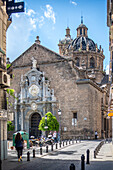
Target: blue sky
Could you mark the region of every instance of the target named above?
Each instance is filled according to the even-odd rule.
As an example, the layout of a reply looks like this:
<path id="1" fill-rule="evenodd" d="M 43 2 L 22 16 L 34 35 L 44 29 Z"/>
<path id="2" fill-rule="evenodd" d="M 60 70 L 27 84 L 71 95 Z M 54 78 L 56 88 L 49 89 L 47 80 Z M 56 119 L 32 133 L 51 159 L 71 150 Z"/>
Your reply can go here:
<path id="1" fill-rule="evenodd" d="M 105 59 L 104 64 L 104 68 L 108 70 L 109 60 L 109 29 L 107 26 L 107 0 L 32 0 L 26 0 L 25 3 L 25 11 L 24 13 L 12 14 L 12 23 L 8 29 L 7 34 L 7 57 L 9 57 L 11 62 L 15 59 L 20 55 L 34 43 L 37 35 L 40 37 L 41 44 L 52 50 L 56 52 L 58 52 L 58 47 L 57 45 L 60 39 L 63 39 L 65 36 L 65 30 L 67 26 L 69 26 L 71 30 L 71 34 L 72 38 L 76 38 L 76 29 L 79 25 L 81 21 L 81 14 L 83 15 L 83 19 L 84 23 L 88 28 L 88 37 L 95 41 L 94 42 L 98 44 L 98 48 L 100 44 L 104 50 Z M 19 0 L 15 0 L 16 3 L 16 1 L 21 1 Z"/>

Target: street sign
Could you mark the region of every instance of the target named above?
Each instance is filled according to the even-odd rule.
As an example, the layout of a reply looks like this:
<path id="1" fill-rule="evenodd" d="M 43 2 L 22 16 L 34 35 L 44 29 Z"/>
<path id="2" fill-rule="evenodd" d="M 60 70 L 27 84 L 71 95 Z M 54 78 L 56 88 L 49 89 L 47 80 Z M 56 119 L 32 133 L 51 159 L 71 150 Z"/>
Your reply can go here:
<path id="1" fill-rule="evenodd" d="M 11 15 L 12 13 L 23 12 L 24 12 L 24 2 L 16 2 L 15 4 L 14 0 L 6 0 L 6 11 L 8 15 Z"/>
<path id="2" fill-rule="evenodd" d="M 109 118 L 111 116 L 113 116 L 113 111 L 112 113 L 108 113 Z"/>

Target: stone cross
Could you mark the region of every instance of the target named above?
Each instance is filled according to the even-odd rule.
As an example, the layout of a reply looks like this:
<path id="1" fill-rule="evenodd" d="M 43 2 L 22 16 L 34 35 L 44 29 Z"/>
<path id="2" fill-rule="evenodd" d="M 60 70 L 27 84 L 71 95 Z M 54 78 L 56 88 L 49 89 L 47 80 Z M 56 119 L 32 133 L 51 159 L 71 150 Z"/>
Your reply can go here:
<path id="1" fill-rule="evenodd" d="M 36 61 L 34 57 L 32 57 L 32 60 L 33 68 L 36 68 L 37 60 Z"/>

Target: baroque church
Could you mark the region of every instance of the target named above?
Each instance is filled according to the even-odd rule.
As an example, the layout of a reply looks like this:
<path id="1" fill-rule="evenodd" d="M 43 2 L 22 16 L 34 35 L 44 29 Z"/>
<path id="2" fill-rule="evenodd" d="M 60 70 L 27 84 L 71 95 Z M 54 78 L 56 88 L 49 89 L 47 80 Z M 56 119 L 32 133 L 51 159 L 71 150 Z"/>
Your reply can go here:
<path id="1" fill-rule="evenodd" d="M 93 139 L 95 135 L 96 130 L 99 138 L 111 137 L 111 119 L 107 116 L 108 108 L 109 87 L 109 83 L 108 76 L 103 70 L 103 62 L 105 57 L 103 53 L 103 48 L 97 46 L 93 40 L 88 37 L 88 28 L 83 23 L 83 19 L 81 19 L 81 23 L 77 29 L 77 37 L 74 39 L 71 38 L 70 32 L 70 28 L 67 26 L 65 38 L 58 43 L 59 49 L 59 54 L 43 46 L 40 41 L 38 35 L 34 44 L 29 48 L 26 51 L 13 61 L 7 71 L 11 78 L 11 88 L 13 88 L 18 99 L 14 101 L 12 112 L 14 113 L 14 117 L 15 131 L 20 130 L 24 130 L 30 134 L 28 135 L 38 137 L 44 132 L 38 131 L 38 126 L 41 119 L 49 110 L 56 117 L 59 122 L 58 109 L 61 109 L 61 138 L 64 139 L 76 137 L 76 138 L 80 137 L 83 139 Z"/>

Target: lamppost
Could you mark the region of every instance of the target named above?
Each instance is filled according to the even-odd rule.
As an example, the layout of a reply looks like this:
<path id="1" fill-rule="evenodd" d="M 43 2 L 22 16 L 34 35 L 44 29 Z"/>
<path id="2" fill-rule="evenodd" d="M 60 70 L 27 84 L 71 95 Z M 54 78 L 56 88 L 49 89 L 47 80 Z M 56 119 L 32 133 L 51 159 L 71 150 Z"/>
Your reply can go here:
<path id="1" fill-rule="evenodd" d="M 47 130 L 45 132 L 47 132 L 48 127 L 47 124 L 47 114 L 45 117 L 45 125 L 44 129 Z M 46 133 L 46 137 L 47 137 L 47 133 Z"/>
<path id="2" fill-rule="evenodd" d="M 60 140 L 60 144 L 61 142 L 61 111 L 62 110 L 58 109 L 59 121 L 60 128 L 59 128 Z"/>

